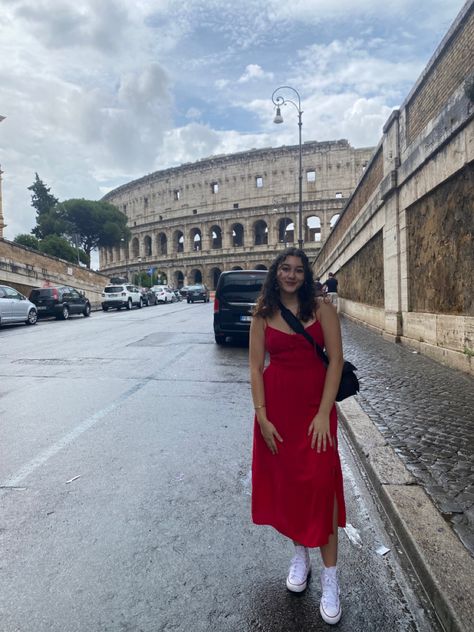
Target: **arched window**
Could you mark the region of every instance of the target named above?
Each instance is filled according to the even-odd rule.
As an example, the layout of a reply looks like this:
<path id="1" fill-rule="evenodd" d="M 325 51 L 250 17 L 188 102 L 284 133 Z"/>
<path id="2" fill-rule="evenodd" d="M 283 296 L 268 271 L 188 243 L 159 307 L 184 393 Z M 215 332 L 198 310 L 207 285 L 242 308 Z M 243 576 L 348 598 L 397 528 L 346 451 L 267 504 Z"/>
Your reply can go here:
<path id="1" fill-rule="evenodd" d="M 216 267 L 211 269 L 210 273 L 212 280 L 213 285 L 213 289 L 216 289 L 218 280 L 222 272 L 220 268 Z"/>
<path id="2" fill-rule="evenodd" d="M 237 223 L 232 226 L 232 239 L 233 247 L 240 247 L 244 246 L 244 229 L 243 224 Z"/>
<path id="3" fill-rule="evenodd" d="M 139 241 L 137 237 L 134 237 L 132 240 L 132 256 L 133 258 L 137 258 L 139 255 Z"/>
<path id="4" fill-rule="evenodd" d="M 193 251 L 201 251 L 202 249 L 202 239 L 201 230 L 198 228 L 193 228 L 190 232 L 190 242 L 192 246 Z"/>
<path id="5" fill-rule="evenodd" d="M 188 274 L 188 279 L 190 280 L 190 284 L 197 284 L 202 283 L 202 273 L 200 269 L 195 268 L 191 270 L 190 274 Z"/>
<path id="6" fill-rule="evenodd" d="M 158 254 L 162 255 L 166 255 L 167 253 L 167 238 L 165 233 L 160 233 L 157 238 L 158 252 Z"/>
<path id="7" fill-rule="evenodd" d="M 333 229 L 338 220 L 339 220 L 340 214 L 336 214 L 332 216 L 330 222 L 330 229 Z"/>
<path id="8" fill-rule="evenodd" d="M 305 228 L 305 242 L 317 242 L 321 241 L 321 221 L 319 217 L 315 216 L 311 216 L 306 219 Z"/>
<path id="9" fill-rule="evenodd" d="M 278 235 L 279 243 L 283 243 L 286 244 L 294 242 L 294 221 L 290 218 L 286 217 L 279 220 L 278 225 Z"/>
<path id="10" fill-rule="evenodd" d="M 212 249 L 221 249 L 222 247 L 222 233 L 221 228 L 217 225 L 215 225 L 211 227 L 210 235 L 211 237 L 211 245 Z"/>
<path id="11" fill-rule="evenodd" d="M 268 228 L 266 223 L 264 220 L 260 220 L 255 223 L 254 228 L 254 245 L 268 245 Z"/>
<path id="12" fill-rule="evenodd" d="M 145 256 L 151 256 L 152 254 L 152 241 L 151 237 L 147 235 L 144 239 L 144 250 Z"/>
<path id="13" fill-rule="evenodd" d="M 177 229 L 174 233 L 173 238 L 173 251 L 177 253 L 182 253 L 184 250 L 184 235 L 182 231 Z"/>

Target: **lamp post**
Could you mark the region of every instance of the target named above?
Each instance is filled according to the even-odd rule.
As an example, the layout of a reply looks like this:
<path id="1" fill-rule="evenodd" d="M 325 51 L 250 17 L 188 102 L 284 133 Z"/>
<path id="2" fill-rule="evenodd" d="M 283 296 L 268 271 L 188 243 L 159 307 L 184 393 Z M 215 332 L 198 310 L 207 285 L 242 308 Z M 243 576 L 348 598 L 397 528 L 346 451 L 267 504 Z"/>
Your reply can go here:
<path id="1" fill-rule="evenodd" d="M 137 258 L 138 264 L 136 276 L 136 285 L 140 285 L 140 279 L 141 281 L 140 274 L 140 269 L 142 260 L 141 256 L 137 256 L 139 257 Z"/>
<path id="2" fill-rule="evenodd" d="M 298 91 L 290 86 L 280 86 L 272 93 L 272 101 L 276 108 L 276 113 L 273 121 L 275 124 L 279 124 L 283 123 L 283 118 L 281 114 L 281 106 L 289 103 L 295 107 L 298 113 L 299 141 L 299 194 L 298 217 L 298 245 L 301 250 L 303 247 L 302 214 L 302 128 L 302 120 L 301 99 Z M 281 91 L 287 91 L 290 90 L 296 94 L 297 102 L 278 94 Z"/>

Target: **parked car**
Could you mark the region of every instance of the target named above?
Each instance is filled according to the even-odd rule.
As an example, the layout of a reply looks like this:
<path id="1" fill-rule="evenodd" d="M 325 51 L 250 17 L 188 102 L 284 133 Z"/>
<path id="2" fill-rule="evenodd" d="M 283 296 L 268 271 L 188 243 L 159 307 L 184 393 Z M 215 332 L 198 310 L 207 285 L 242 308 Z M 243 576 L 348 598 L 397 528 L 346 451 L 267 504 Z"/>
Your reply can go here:
<path id="1" fill-rule="evenodd" d="M 188 289 L 186 298 L 188 303 L 193 303 L 197 301 L 209 302 L 210 298 L 208 289 L 205 285 L 201 284 L 194 284 L 196 285 L 189 286 Z"/>
<path id="2" fill-rule="evenodd" d="M 142 294 L 143 302 L 144 306 L 150 306 L 155 305 L 157 304 L 157 300 L 156 295 L 150 288 L 140 288 L 141 294 Z"/>
<path id="3" fill-rule="evenodd" d="M 177 301 L 182 301 L 183 299 L 183 298 L 179 290 L 177 289 L 172 289 L 172 291 L 175 296 Z"/>
<path id="4" fill-rule="evenodd" d="M 59 319 L 65 320 L 69 319 L 70 315 L 77 315 L 81 314 L 85 317 L 89 317 L 91 312 L 91 306 L 89 301 L 83 293 L 69 286 L 61 285 L 56 286 L 50 286 L 43 288 L 34 288 L 30 293 L 29 300 L 36 305 L 38 317 L 49 317 L 53 316 Z"/>
<path id="5" fill-rule="evenodd" d="M 267 272 L 260 270 L 241 270 L 237 271 L 228 271 L 221 273 L 217 284 L 214 302 L 214 326 L 215 342 L 220 345 L 225 344 L 227 336 L 242 338 L 248 338 L 253 309 L 265 279 Z"/>
<path id="6" fill-rule="evenodd" d="M 179 290 L 179 292 L 182 298 L 186 298 L 189 286 L 187 285 L 183 285 Z"/>
<path id="7" fill-rule="evenodd" d="M 175 299 L 174 295 L 168 287 L 164 285 L 154 285 L 151 289 L 155 294 L 158 302 L 168 303 L 169 302 L 173 302 Z"/>
<path id="8" fill-rule="evenodd" d="M 37 321 L 37 309 L 35 305 L 22 294 L 12 287 L 2 285 L 0 288 L 0 326 L 7 324 L 20 323 L 25 323 L 28 325 L 34 325 Z"/>
<path id="9" fill-rule="evenodd" d="M 106 285 L 102 294 L 102 310 L 107 312 L 110 307 L 119 310 L 123 307 L 129 310 L 135 305 L 136 307 L 140 308 L 145 304 L 140 289 L 133 285 L 128 284 Z"/>

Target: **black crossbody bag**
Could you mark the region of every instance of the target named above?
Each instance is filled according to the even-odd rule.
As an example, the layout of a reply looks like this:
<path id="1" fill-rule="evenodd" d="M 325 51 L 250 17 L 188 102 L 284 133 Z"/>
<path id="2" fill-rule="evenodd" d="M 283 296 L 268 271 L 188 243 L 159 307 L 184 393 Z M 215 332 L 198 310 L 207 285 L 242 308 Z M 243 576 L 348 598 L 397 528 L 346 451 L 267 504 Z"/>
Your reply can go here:
<path id="1" fill-rule="evenodd" d="M 336 401 L 341 401 L 356 394 L 360 389 L 359 382 L 355 372 L 357 369 L 353 364 L 348 361 L 344 360 L 343 368 L 339 388 L 336 397 Z M 327 355 L 324 351 L 307 331 L 299 319 L 280 302 L 279 306 L 283 318 L 294 332 L 303 335 L 313 347 L 316 351 L 321 359 L 326 369 L 329 364 L 329 359 Z"/>

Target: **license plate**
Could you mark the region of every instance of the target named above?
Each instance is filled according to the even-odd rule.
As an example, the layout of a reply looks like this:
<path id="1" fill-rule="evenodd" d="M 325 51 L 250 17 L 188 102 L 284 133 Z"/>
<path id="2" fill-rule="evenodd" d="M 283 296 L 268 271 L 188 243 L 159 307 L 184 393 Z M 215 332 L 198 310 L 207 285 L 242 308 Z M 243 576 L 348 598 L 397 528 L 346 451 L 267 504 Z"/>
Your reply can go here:
<path id="1" fill-rule="evenodd" d="M 46 306 L 38 306 L 38 308 L 36 309 L 41 310 L 45 310 L 46 308 Z"/>
<path id="2" fill-rule="evenodd" d="M 241 321 L 246 322 L 250 322 L 252 318 L 252 316 L 248 315 L 241 315 L 240 318 Z"/>

